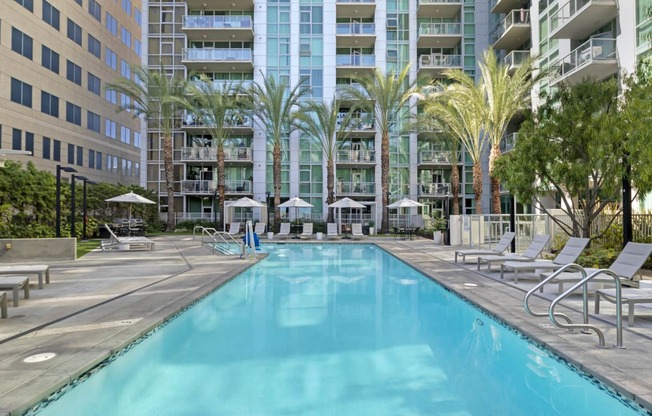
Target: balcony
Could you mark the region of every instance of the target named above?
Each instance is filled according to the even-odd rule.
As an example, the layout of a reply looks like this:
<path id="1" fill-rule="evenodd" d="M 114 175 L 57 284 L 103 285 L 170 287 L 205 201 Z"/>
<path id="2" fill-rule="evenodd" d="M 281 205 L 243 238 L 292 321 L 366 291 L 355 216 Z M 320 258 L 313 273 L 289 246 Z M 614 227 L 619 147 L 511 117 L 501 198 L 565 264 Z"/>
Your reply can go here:
<path id="1" fill-rule="evenodd" d="M 337 193 L 338 197 L 345 196 L 375 196 L 376 184 L 375 182 L 352 182 L 338 181 L 336 194 Z"/>
<path id="2" fill-rule="evenodd" d="M 226 179 L 225 182 L 225 193 L 228 195 L 247 195 L 253 193 L 253 188 L 252 181 L 246 180 L 230 180 Z"/>
<path id="3" fill-rule="evenodd" d="M 518 133 L 512 133 L 510 134 L 506 134 L 501 140 L 499 146 L 501 153 L 505 153 L 513 149 L 515 145 L 516 141 L 518 137 Z"/>
<path id="4" fill-rule="evenodd" d="M 451 185 L 448 183 L 419 183 L 417 191 L 419 197 L 443 197 L 450 196 L 449 190 L 451 189 Z"/>
<path id="5" fill-rule="evenodd" d="M 419 154 L 418 164 L 423 165 L 450 165 L 450 152 L 442 150 L 423 150 Z"/>
<path id="6" fill-rule="evenodd" d="M 241 112 L 232 112 L 225 117 L 225 127 L 230 128 L 232 133 L 253 135 L 253 122 L 252 117 Z M 206 124 L 202 119 L 195 114 L 188 112 L 186 112 L 183 117 L 182 122 L 182 128 L 186 130 L 191 131 L 196 134 L 211 134 L 210 128 L 211 126 Z"/>
<path id="7" fill-rule="evenodd" d="M 235 91 L 236 87 L 240 87 L 239 95 L 243 95 L 246 94 L 246 91 L 253 86 L 254 82 L 253 80 L 244 80 L 240 81 L 236 80 L 212 80 L 214 81 L 209 81 L 214 91 L 223 91 L 227 88 L 229 88 L 231 93 Z M 202 84 L 204 82 L 196 79 L 190 82 L 195 85 L 200 87 Z"/>
<path id="8" fill-rule="evenodd" d="M 581 45 L 570 53 L 555 63 L 551 65 L 553 69 L 550 76 L 553 85 L 562 81 L 570 85 L 581 82 L 585 78 L 590 78 L 598 81 L 616 74 L 618 70 L 618 62 L 616 54 L 616 39 L 609 39 L 593 38 Z"/>
<path id="9" fill-rule="evenodd" d="M 510 12 L 512 10 L 521 8 L 522 0 L 492 0 L 493 6 L 491 10 L 491 13 L 497 14 Z"/>
<path id="10" fill-rule="evenodd" d="M 421 23 L 419 27 L 419 35 L 417 43 L 419 48 L 453 48 L 461 42 L 462 38 L 461 27 L 461 23 Z"/>
<path id="11" fill-rule="evenodd" d="M 199 15 L 186 15 L 183 19 L 182 29 L 186 34 L 189 40 L 208 41 L 253 41 L 253 26 L 251 16 L 243 16 L 219 15 L 215 16 Z"/>
<path id="12" fill-rule="evenodd" d="M 201 147 L 195 146 L 193 147 L 182 147 L 181 150 L 180 160 L 184 162 L 217 162 L 217 148 L 211 147 Z"/>
<path id="13" fill-rule="evenodd" d="M 375 14 L 376 4 L 375 0 L 336 0 L 336 18 L 373 18 Z"/>
<path id="14" fill-rule="evenodd" d="M 463 0 L 418 0 L 417 15 L 418 18 L 452 18 L 457 16 L 460 14 Z"/>
<path id="15" fill-rule="evenodd" d="M 182 52 L 182 62 L 188 69 L 200 72 L 204 71 L 215 72 L 248 72 L 253 71 L 253 67 L 252 50 L 248 48 L 184 48 Z"/>
<path id="16" fill-rule="evenodd" d="M 241 146 L 239 147 L 225 147 L 224 152 L 225 162 L 230 163 L 232 162 L 237 163 L 243 163 L 247 164 L 253 161 L 253 156 L 252 147 L 247 147 Z"/>
<path id="17" fill-rule="evenodd" d="M 359 54 L 343 55 L 337 54 L 336 59 L 337 77 L 344 77 L 357 76 L 365 74 L 371 74 L 375 67 L 375 55 L 365 55 Z"/>
<path id="18" fill-rule="evenodd" d="M 550 37 L 556 39 L 584 39 L 617 17 L 618 13 L 617 0 L 571 0 L 564 4 L 550 17 L 551 27 L 551 32 Z"/>
<path id="19" fill-rule="evenodd" d="M 341 133 L 347 137 L 364 138 L 369 138 L 374 137 L 376 133 L 374 123 L 373 115 L 364 113 L 358 116 L 353 116 L 350 121 L 346 133 Z M 340 112 L 336 121 L 337 126 L 339 127 L 346 116 L 348 112 Z"/>
<path id="20" fill-rule="evenodd" d="M 375 27 L 375 23 L 337 23 L 336 30 L 337 48 L 347 48 L 351 47 L 356 48 L 373 48 L 376 40 Z"/>
<path id="21" fill-rule="evenodd" d="M 210 0 L 210 9 L 215 10 L 219 10 L 254 11 L 254 0 Z M 186 0 L 185 3 L 187 4 L 188 10 L 201 10 L 207 7 L 207 0 Z"/>
<path id="22" fill-rule="evenodd" d="M 512 10 L 494 30 L 491 34 L 491 42 L 495 49 L 504 49 L 509 51 L 514 50 L 526 43 L 531 38 L 531 32 L 530 15 L 528 9 L 523 9 L 519 10 Z"/>
<path id="23" fill-rule="evenodd" d="M 461 55 L 450 55 L 432 54 L 430 55 L 423 55 L 419 56 L 419 63 L 418 72 L 419 76 L 426 75 L 432 78 L 442 78 L 445 70 L 452 69 L 462 69 L 462 59 Z"/>
<path id="24" fill-rule="evenodd" d="M 187 194 L 197 195 L 195 194 L 211 195 L 215 193 L 215 182 L 211 180 L 181 180 L 181 194 Z"/>
<path id="25" fill-rule="evenodd" d="M 349 88 L 352 88 L 359 92 L 368 98 L 368 94 L 361 84 L 357 83 L 352 83 L 350 84 L 340 84 L 336 85 L 336 92 L 335 92 L 337 99 L 352 99 L 346 93 Z"/>
<path id="26" fill-rule="evenodd" d="M 375 155 L 375 150 L 358 149 L 360 150 L 338 150 L 336 156 L 336 162 L 339 166 L 348 165 L 357 166 L 367 164 L 375 164 L 376 160 Z"/>
<path id="27" fill-rule="evenodd" d="M 508 68 L 508 72 L 510 75 L 514 73 L 530 56 L 530 51 L 515 50 L 506 55 L 502 63 Z"/>
<path id="28" fill-rule="evenodd" d="M 637 54 L 642 54 L 646 52 L 652 48 L 652 18 L 645 21 L 638 25 L 636 30 L 637 36 L 637 46 L 636 50 Z"/>

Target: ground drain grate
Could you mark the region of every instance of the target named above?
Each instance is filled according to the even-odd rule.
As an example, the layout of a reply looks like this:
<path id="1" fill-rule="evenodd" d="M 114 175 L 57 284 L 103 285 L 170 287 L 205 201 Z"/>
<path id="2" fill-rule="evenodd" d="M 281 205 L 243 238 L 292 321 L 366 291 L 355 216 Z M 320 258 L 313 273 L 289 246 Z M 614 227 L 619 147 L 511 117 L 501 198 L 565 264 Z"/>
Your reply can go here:
<path id="1" fill-rule="evenodd" d="M 42 353 L 33 355 L 28 357 L 23 360 L 23 362 L 28 363 L 37 363 L 49 360 L 55 357 L 57 353 L 48 352 L 46 353 Z"/>
<path id="2" fill-rule="evenodd" d="M 545 323 L 539 323 L 538 326 L 540 326 L 542 328 L 553 328 L 555 327 L 551 324 Z"/>

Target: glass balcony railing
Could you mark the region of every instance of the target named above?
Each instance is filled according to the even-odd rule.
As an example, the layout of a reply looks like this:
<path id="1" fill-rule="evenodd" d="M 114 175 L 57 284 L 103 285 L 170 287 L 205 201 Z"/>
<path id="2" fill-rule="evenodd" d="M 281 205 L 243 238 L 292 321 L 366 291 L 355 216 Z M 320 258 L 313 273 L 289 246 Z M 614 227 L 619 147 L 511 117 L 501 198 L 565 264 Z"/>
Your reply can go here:
<path id="1" fill-rule="evenodd" d="M 375 150 L 370 150 L 362 149 L 360 150 L 341 150 L 337 151 L 336 161 L 339 163 L 361 162 L 365 162 L 370 163 L 375 162 Z"/>
<path id="2" fill-rule="evenodd" d="M 513 68 L 520 67 L 530 56 L 530 51 L 520 51 L 516 50 L 518 51 L 513 51 L 506 55 L 503 60 L 503 64 L 508 68 Z"/>
<path id="3" fill-rule="evenodd" d="M 421 23 L 419 27 L 419 35 L 461 35 L 461 23 Z"/>
<path id="4" fill-rule="evenodd" d="M 464 1 L 462 0 L 418 0 L 418 4 L 460 4 Z"/>
<path id="5" fill-rule="evenodd" d="M 505 18 L 495 27 L 491 34 L 491 44 L 496 43 L 503 35 L 506 32 L 513 26 L 518 24 L 523 25 L 530 25 L 530 18 L 529 9 L 516 9 L 507 14 Z"/>
<path id="6" fill-rule="evenodd" d="M 181 160 L 186 161 L 217 161 L 217 149 L 213 147 L 204 147 L 195 146 L 191 147 L 181 147 Z"/>
<path id="7" fill-rule="evenodd" d="M 583 66 L 594 61 L 612 60 L 616 58 L 616 39 L 610 39 L 594 38 L 584 43 L 567 55 L 552 65 L 554 69 L 551 73 L 552 79 L 559 79 L 564 77 L 570 73 Z"/>
<path id="8" fill-rule="evenodd" d="M 183 21 L 183 29 L 223 29 L 227 28 L 252 29 L 252 20 L 251 16 L 241 16 L 221 15 L 217 16 L 195 15 L 185 15 Z"/>
<path id="9" fill-rule="evenodd" d="M 433 54 L 429 55 L 421 55 L 419 58 L 419 68 L 452 68 L 461 67 L 462 63 L 462 59 L 461 55 L 448 55 Z"/>
<path id="10" fill-rule="evenodd" d="M 228 87 L 233 88 L 239 85 L 243 93 L 247 89 L 254 85 L 254 80 L 245 80 L 241 81 L 233 80 L 212 80 L 214 81 L 209 81 L 212 85 L 213 89 L 217 91 L 221 91 Z M 199 80 L 192 80 L 191 83 L 200 86 L 203 82 Z"/>
<path id="11" fill-rule="evenodd" d="M 362 3 L 364 4 L 375 3 L 375 0 L 337 0 L 336 3 L 344 3 L 351 4 Z"/>
<path id="12" fill-rule="evenodd" d="M 227 114 L 225 118 L 225 127 L 253 127 L 253 119 L 247 114 L 239 111 Z M 189 112 L 185 112 L 183 119 L 182 125 L 192 127 L 194 126 L 199 127 L 210 127 L 210 125 L 206 124 L 205 119 L 210 119 L 210 117 L 201 117 L 196 114 Z"/>
<path id="13" fill-rule="evenodd" d="M 435 183 L 418 183 L 418 196 L 436 196 L 443 197 L 450 193 L 451 185 L 448 183 Z"/>
<path id="14" fill-rule="evenodd" d="M 375 23 L 337 23 L 336 28 L 336 35 L 375 35 Z"/>
<path id="15" fill-rule="evenodd" d="M 449 151 L 437 150 L 428 150 L 419 152 L 419 163 L 450 163 L 450 158 Z"/>
<path id="16" fill-rule="evenodd" d="M 499 146 L 501 152 L 505 152 L 510 150 L 514 148 L 516 141 L 518 137 L 518 133 L 512 133 L 504 136 L 501 140 Z"/>
<path id="17" fill-rule="evenodd" d="M 253 188 L 252 181 L 246 180 L 225 180 L 225 192 L 232 194 L 236 193 L 239 194 L 251 194 Z"/>
<path id="18" fill-rule="evenodd" d="M 637 53 L 639 54 L 644 52 L 651 48 L 652 48 L 652 19 L 649 19 L 638 25 L 636 30 L 637 34 Z"/>
<path id="19" fill-rule="evenodd" d="M 202 62 L 209 61 L 252 61 L 252 49 L 246 48 L 183 48 L 182 60 L 187 61 L 198 61 Z"/>
<path id="20" fill-rule="evenodd" d="M 341 66 L 364 67 L 375 67 L 375 55 L 342 55 L 338 54 L 336 57 L 336 66 Z"/>
<path id="21" fill-rule="evenodd" d="M 364 95 L 368 97 L 368 94 L 361 84 L 355 83 L 351 83 L 353 84 L 340 84 L 336 85 L 336 94 L 337 98 L 344 98 L 348 88 L 352 88 Z"/>
<path id="22" fill-rule="evenodd" d="M 376 182 L 354 182 L 338 181 L 337 185 L 337 189 L 336 193 L 339 195 L 344 194 L 369 195 L 375 195 Z"/>
<path id="23" fill-rule="evenodd" d="M 241 146 L 243 147 L 225 147 L 224 149 L 225 161 L 252 161 L 252 147 L 247 147 Z"/>

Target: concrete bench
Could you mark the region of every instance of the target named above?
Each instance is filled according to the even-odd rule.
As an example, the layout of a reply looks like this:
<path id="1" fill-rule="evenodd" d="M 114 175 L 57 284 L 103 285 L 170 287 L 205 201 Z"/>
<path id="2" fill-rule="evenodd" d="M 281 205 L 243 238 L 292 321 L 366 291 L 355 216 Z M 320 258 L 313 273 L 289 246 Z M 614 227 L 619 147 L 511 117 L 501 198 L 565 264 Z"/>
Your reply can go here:
<path id="1" fill-rule="evenodd" d="M 43 284 L 44 278 L 46 283 L 50 283 L 49 269 L 49 265 L 21 265 L 17 264 L 15 265 L 0 265 L 0 275 L 35 274 L 38 276 L 39 282 L 38 288 L 43 290 Z"/>
<path id="2" fill-rule="evenodd" d="M 6 292 L 5 294 L 4 292 L 0 294 L 0 318 L 6 318 L 8 317 L 8 313 L 7 308 L 8 310 Z"/>
<path id="3" fill-rule="evenodd" d="M 24 289 L 24 298 L 29 300 L 29 277 L 22 275 L 16 275 L 12 276 L 0 276 L 0 291 L 5 290 L 13 290 L 13 306 L 18 308 L 19 304 L 19 300 L 18 295 L 20 289 Z"/>

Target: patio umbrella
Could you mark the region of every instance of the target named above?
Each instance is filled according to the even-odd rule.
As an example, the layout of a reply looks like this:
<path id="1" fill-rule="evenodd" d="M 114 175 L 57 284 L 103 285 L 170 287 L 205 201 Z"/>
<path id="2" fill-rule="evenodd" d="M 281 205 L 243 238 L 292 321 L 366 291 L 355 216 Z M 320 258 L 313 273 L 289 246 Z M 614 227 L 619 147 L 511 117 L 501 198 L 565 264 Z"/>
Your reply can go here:
<path id="1" fill-rule="evenodd" d="M 294 197 L 285 202 L 278 205 L 279 208 L 287 208 L 294 207 L 296 210 L 296 219 L 298 222 L 298 210 L 301 208 L 311 208 L 315 206 L 302 199 L 298 197 Z M 295 237 L 298 232 L 297 230 L 295 233 Z"/>
<path id="2" fill-rule="evenodd" d="M 266 206 L 259 202 L 247 197 L 243 197 L 227 205 L 225 204 L 227 208 L 262 208 Z M 226 220 L 224 226 L 226 229 Z M 232 218 L 229 215 L 228 219 Z"/>
<path id="3" fill-rule="evenodd" d="M 352 198 L 345 197 L 333 203 L 328 206 L 330 208 L 339 208 L 338 215 L 338 224 L 340 232 L 341 230 L 341 208 L 355 208 L 359 209 L 366 208 L 366 206 L 356 201 L 351 199 Z"/>
<path id="4" fill-rule="evenodd" d="M 423 204 L 418 202 L 410 199 L 408 198 L 404 198 L 387 206 L 387 208 L 391 209 L 404 208 L 423 207 L 425 205 Z"/>
<path id="5" fill-rule="evenodd" d="M 110 198 L 105 200 L 106 202 L 129 203 L 129 224 L 131 224 L 131 205 L 135 203 L 138 204 L 155 204 L 155 202 L 150 200 L 135 193 L 132 191 L 125 194 Z"/>

